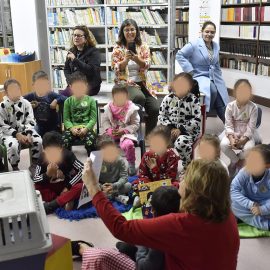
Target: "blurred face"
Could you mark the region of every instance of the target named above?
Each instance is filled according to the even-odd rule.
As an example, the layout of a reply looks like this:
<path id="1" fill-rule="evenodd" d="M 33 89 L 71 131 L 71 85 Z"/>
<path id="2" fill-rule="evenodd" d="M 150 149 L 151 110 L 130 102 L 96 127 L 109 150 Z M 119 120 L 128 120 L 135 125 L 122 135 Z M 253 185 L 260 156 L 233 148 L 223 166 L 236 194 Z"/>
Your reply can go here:
<path id="1" fill-rule="evenodd" d="M 253 151 L 251 150 L 248 154 L 245 161 L 246 163 L 245 167 L 249 174 L 250 174 L 256 177 L 256 176 L 260 176 L 263 175 L 267 167 L 264 160 L 262 154 L 257 151 Z"/>
<path id="2" fill-rule="evenodd" d="M 124 105 L 127 103 L 128 99 L 128 95 L 125 93 L 117 93 L 115 94 L 114 94 L 113 98 L 113 102 L 115 106 L 120 107 L 126 106 Z"/>
<path id="3" fill-rule="evenodd" d="M 176 95 L 177 96 L 180 98 L 184 97 L 190 92 L 191 88 L 190 82 L 185 78 L 181 77 L 178 77 L 172 84 L 172 88 Z"/>
<path id="4" fill-rule="evenodd" d="M 33 83 L 33 89 L 37 94 L 38 96 L 42 97 L 47 95 L 51 90 L 51 88 L 49 80 L 45 79 L 39 79 L 34 82 L 36 83 Z"/>
<path id="5" fill-rule="evenodd" d="M 116 161 L 120 154 L 120 152 L 117 146 L 113 145 L 108 145 L 104 147 L 101 150 L 102 158 L 103 156 L 103 161 L 107 162 L 108 163 L 114 163 Z"/>
<path id="6" fill-rule="evenodd" d="M 70 86 L 71 88 L 72 95 L 76 97 L 77 98 L 81 98 L 87 94 L 88 90 L 88 86 L 85 82 L 81 81 L 77 81 L 75 82 Z"/>
<path id="7" fill-rule="evenodd" d="M 75 46 L 80 47 L 84 46 L 84 45 L 86 42 L 86 40 L 84 32 L 81 30 L 76 29 L 73 33 L 73 42 Z"/>
<path id="8" fill-rule="evenodd" d="M 201 141 L 201 143 L 199 145 L 199 150 L 198 148 L 199 153 L 199 157 L 202 159 L 209 160 L 207 161 L 212 161 L 216 160 L 217 156 L 217 152 L 214 146 L 208 142 L 206 141 Z"/>
<path id="9" fill-rule="evenodd" d="M 251 99 L 252 97 L 252 90 L 249 85 L 248 85 L 245 83 L 241 83 L 235 90 L 235 97 L 238 103 L 238 104 L 243 105 L 247 104 Z"/>
<path id="10" fill-rule="evenodd" d="M 205 29 L 202 32 L 202 36 L 205 42 L 209 43 L 212 42 L 213 38 L 214 39 L 216 31 L 214 26 L 210 24 L 208 25 L 207 25 Z"/>
<path id="11" fill-rule="evenodd" d="M 9 85 L 7 89 L 7 95 L 10 100 L 14 102 L 18 101 L 20 99 L 21 95 L 21 89 L 19 85 L 15 83 L 13 83 Z"/>
<path id="12" fill-rule="evenodd" d="M 128 44 L 129 43 L 134 42 L 136 35 L 137 31 L 136 33 L 136 29 L 135 26 L 131 25 L 127 25 L 123 30 L 124 36 Z"/>
<path id="13" fill-rule="evenodd" d="M 50 147 L 46 147 L 43 151 L 45 156 L 45 158 L 48 163 L 53 163 L 58 164 L 62 162 L 62 155 L 63 149 L 61 147 L 53 146 L 48 146 Z"/>
<path id="14" fill-rule="evenodd" d="M 162 136 L 158 135 L 151 135 L 149 139 L 149 144 L 150 150 L 159 155 L 160 156 L 162 156 L 167 150 L 168 146 L 166 141 Z"/>

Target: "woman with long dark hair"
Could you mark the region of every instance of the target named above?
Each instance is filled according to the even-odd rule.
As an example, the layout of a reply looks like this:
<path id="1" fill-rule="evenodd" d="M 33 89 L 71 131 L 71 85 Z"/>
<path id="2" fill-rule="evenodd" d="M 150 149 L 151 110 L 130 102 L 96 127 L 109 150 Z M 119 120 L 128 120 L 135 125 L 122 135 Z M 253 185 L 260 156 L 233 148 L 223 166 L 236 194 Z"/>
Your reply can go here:
<path id="1" fill-rule="evenodd" d="M 119 31 L 119 37 L 116 45 L 113 50 L 112 57 L 112 67 L 115 72 L 115 82 L 119 84 L 123 83 L 128 84 L 129 97 L 134 103 L 139 104 L 144 107 L 148 116 L 146 120 L 146 132 L 147 134 L 156 126 L 159 109 L 159 104 L 155 96 L 155 94 L 151 84 L 147 82 L 147 78 L 146 73 L 150 66 L 151 59 L 150 58 L 150 51 L 148 45 L 142 42 L 138 25 L 133 19 L 127 19 L 122 24 Z"/>
<path id="2" fill-rule="evenodd" d="M 101 81 L 100 70 L 101 59 L 100 58 L 100 53 L 96 46 L 97 43 L 95 38 L 86 26 L 76 26 L 73 30 L 71 45 L 71 47 L 67 55 L 64 70 L 65 75 L 68 85 L 69 85 L 69 79 L 72 73 L 79 71 L 83 73 L 87 78 L 89 89 L 88 93 L 90 96 L 97 95 L 100 90 Z M 62 94 L 69 96 L 71 95 L 70 92 L 69 86 L 68 86 Z"/>

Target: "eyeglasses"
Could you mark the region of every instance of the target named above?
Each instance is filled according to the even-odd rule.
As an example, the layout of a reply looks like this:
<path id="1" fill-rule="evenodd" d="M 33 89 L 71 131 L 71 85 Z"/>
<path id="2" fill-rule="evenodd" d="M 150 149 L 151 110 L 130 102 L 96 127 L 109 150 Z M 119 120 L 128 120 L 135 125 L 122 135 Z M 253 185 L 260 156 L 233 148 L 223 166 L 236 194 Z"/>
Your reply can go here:
<path id="1" fill-rule="evenodd" d="M 84 35 L 78 34 L 72 34 L 72 36 L 76 38 L 77 36 L 77 38 L 81 38 L 85 36 Z"/>
<path id="2" fill-rule="evenodd" d="M 134 28 L 130 28 L 132 29 L 124 29 L 125 34 L 126 33 L 131 32 L 136 32 L 136 29 Z"/>

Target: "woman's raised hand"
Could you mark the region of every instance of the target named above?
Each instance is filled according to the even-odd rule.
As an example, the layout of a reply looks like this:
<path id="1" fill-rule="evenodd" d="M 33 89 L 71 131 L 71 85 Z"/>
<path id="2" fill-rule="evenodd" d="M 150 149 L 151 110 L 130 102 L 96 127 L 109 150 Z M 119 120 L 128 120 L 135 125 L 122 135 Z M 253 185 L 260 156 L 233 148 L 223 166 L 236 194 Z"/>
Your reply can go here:
<path id="1" fill-rule="evenodd" d="M 87 160 L 84 165 L 84 169 L 82 175 L 82 179 L 84 183 L 88 190 L 89 194 L 92 198 L 94 197 L 96 193 L 100 191 L 98 180 L 94 172 L 92 167 L 92 163 L 90 159 L 87 159 Z"/>

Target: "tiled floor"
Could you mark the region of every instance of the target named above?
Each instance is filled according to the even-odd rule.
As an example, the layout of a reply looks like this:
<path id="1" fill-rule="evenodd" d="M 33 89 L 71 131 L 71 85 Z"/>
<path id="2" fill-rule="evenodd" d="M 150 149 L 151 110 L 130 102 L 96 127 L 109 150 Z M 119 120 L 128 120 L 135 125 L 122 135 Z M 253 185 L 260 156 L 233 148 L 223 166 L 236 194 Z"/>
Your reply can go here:
<path id="1" fill-rule="evenodd" d="M 77 222 L 75 221 L 71 222 L 66 220 L 61 220 L 51 214 L 48 218 L 51 230 L 51 232 L 67 237 L 73 240 L 81 239 L 92 242 L 98 247 L 113 247 L 116 241 L 116 240 L 109 232 L 100 219 L 88 219 Z M 240 252 L 239 253 L 238 270 L 266 270 L 270 269 L 270 258 L 269 254 L 270 248 L 270 238 L 264 239 L 253 239 L 241 240 Z M 269 123 L 270 115 L 270 109 L 262 106 L 263 112 L 262 124 L 259 130 L 264 143 L 270 143 L 270 121 Z M 222 125 L 218 118 L 208 118 L 207 123 L 207 133 L 218 134 L 222 132 Z M 28 151 L 24 150 L 22 153 L 22 161 L 20 165 L 20 169 L 26 169 L 29 165 Z M 80 160 L 84 161 L 86 157 L 86 153 L 84 149 L 75 147 L 74 152 Z M 74 262 L 74 270 L 80 270 L 80 263 Z M 137 153 L 137 157 L 139 157 L 139 149 L 136 149 Z M 228 160 L 223 156 L 224 161 L 228 163 Z"/>

